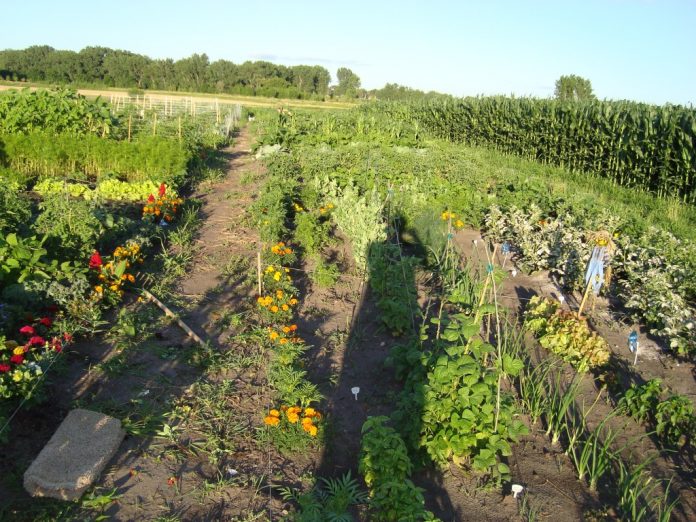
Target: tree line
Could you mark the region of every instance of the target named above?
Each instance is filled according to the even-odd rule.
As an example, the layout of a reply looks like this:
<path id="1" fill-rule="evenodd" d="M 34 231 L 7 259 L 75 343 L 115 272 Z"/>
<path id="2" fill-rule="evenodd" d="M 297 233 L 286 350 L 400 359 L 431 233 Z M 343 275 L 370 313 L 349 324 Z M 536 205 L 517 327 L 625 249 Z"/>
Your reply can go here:
<path id="1" fill-rule="evenodd" d="M 0 50 L 0 78 L 7 80 L 146 89 L 251 95 L 285 98 L 300 98 L 321 99 L 334 94 L 345 96 L 357 96 L 361 80 L 348 68 L 339 68 L 339 84 L 330 89 L 331 75 L 325 67 L 313 65 L 286 66 L 264 61 L 247 61 L 241 64 L 236 64 L 228 60 L 219 60 L 211 62 L 206 54 L 195 54 L 179 60 L 168 59 L 153 59 L 147 56 L 123 50 L 118 50 L 97 46 L 86 47 L 78 52 L 67 50 L 57 50 L 44 44 L 20 50 Z"/>

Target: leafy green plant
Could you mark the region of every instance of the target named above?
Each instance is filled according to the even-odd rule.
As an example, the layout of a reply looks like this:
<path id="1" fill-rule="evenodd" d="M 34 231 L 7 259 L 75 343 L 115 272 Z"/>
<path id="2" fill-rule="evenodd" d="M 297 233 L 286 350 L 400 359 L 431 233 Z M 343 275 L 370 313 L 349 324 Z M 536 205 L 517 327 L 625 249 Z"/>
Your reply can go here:
<path id="1" fill-rule="evenodd" d="M 308 210 L 303 209 L 295 212 L 295 226 L 294 237 L 301 244 L 306 254 L 316 254 L 327 241 L 330 228 L 330 223 L 322 218 L 318 211 L 313 212 Z"/>
<path id="2" fill-rule="evenodd" d="M 371 510 L 375 521 L 393 522 L 408 520 L 416 521 L 435 520 L 431 513 L 425 511 L 422 491 L 408 479 L 413 468 L 405 444 L 397 432 L 391 427 L 386 425 L 387 417 L 380 417 L 371 417 L 363 424 L 359 470 L 363 476 L 368 487 Z"/>
<path id="3" fill-rule="evenodd" d="M 644 421 L 649 419 L 654 416 L 655 410 L 660 401 L 660 398 L 663 392 L 660 379 L 652 379 L 644 384 L 639 386 L 634 384 L 626 391 L 617 404 L 617 409 L 639 420 Z"/>
<path id="4" fill-rule="evenodd" d="M 314 269 L 310 275 L 312 282 L 323 288 L 330 288 L 337 282 L 340 276 L 340 268 L 334 263 L 327 263 L 320 259 L 319 259 Z"/>
<path id="5" fill-rule="evenodd" d="M 606 341 L 596 333 L 590 330 L 586 322 L 578 319 L 574 314 L 561 310 L 559 304 L 535 295 L 528 303 L 525 313 L 525 326 L 534 333 L 543 347 L 558 355 L 564 360 L 571 363 L 578 371 L 585 372 L 590 369 L 604 365 L 608 362 L 610 354 Z"/>
<path id="6" fill-rule="evenodd" d="M 368 497 L 360 488 L 356 480 L 352 478 L 350 471 L 339 478 L 328 478 L 321 477 L 318 482 L 310 491 L 303 493 L 286 487 L 280 489 L 281 497 L 287 501 L 292 501 L 298 504 L 298 511 L 291 516 L 291 520 L 298 522 L 350 522 L 354 520 L 349 511 L 350 507 L 366 503 Z"/>

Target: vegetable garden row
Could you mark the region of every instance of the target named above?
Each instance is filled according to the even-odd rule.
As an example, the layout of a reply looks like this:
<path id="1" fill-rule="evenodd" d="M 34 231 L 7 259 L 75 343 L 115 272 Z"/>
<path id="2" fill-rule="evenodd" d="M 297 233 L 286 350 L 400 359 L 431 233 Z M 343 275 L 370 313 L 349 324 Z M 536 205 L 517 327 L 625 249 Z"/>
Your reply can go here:
<path id="1" fill-rule="evenodd" d="M 558 509 L 542 484 L 523 474 L 528 446 L 538 444 L 555 455 L 559 475 L 572 468 L 578 481 L 557 491 L 570 499 L 553 516 L 571 519 L 686 520 L 696 512 L 689 499 L 696 420 L 691 399 L 656 378 L 642 379 L 652 366 L 636 370 L 597 330 L 598 321 L 581 319 L 567 304 L 542 295 L 517 300 L 523 311 L 502 306 L 506 293 L 520 287 L 510 271 L 545 272 L 569 295 L 583 295 L 585 270 L 601 230 L 615 248 L 607 262 L 614 272 L 603 288 L 630 327 L 641 323 L 664 347 L 663 357 L 691 366 L 695 348 L 694 209 L 598 181 L 599 187 L 572 173 L 428 137 L 410 108 L 356 109 L 339 115 L 272 111 L 256 113 L 257 151 L 268 170 L 244 222 L 259 234 L 258 256 L 241 259 L 241 303 L 222 312 L 231 340 L 200 348 L 207 372 L 181 397 L 173 397 L 148 431 L 131 423 L 129 435 L 164 441 L 155 458 L 185 463 L 168 480 L 170 506 L 187 505 L 184 478 L 212 467 L 218 479 L 205 482 L 205 492 L 246 491 L 252 499 L 238 520 L 452 520 L 480 510 L 481 516 L 532 520 Z M 33 387 L 68 339 L 92 336 L 105 326 L 104 309 L 125 302 L 136 311 L 139 305 L 127 296 L 142 287 L 177 302 L 165 265 L 147 261 L 170 243 L 184 252 L 191 244 L 171 237 L 195 219 L 196 209 L 177 194 L 204 177 L 218 179 L 203 161 L 225 139 L 199 121 L 172 119 L 169 136 L 156 134 L 151 121 L 127 137 L 122 121 L 108 113 L 110 131 L 65 130 L 57 140 L 24 126 L 2 131 L 7 183 L 0 204 L 4 347 L 9 363 L 0 358 L 6 417 L 22 399 L 38 400 Z M 340 350 L 311 320 L 315 294 L 337 295 L 342 283 L 362 292 L 345 321 L 345 342 Z M 110 152 L 101 157 L 88 142 L 165 147 L 141 165 L 136 147 L 123 152 L 129 162 L 116 164 Z M 21 140 L 73 141 L 90 153 L 89 160 L 48 147 L 45 156 Z M 464 246 L 465 227 L 482 228 L 484 238 Z M 99 507 L 118 517 L 114 492 Z M 322 365 L 323 356 L 337 362 L 337 376 Z M 539 464 L 539 472 L 548 484 L 556 473 Z M 171 511 L 168 521 L 196 517 Z M 364 368 L 360 358 L 370 354 L 374 368 Z M 359 440 L 357 447 L 336 444 L 352 437 Z M 223 503 L 218 516 L 232 516 Z M 86 102 L 62 92 L 73 104 Z M 129 490 L 109 480 L 116 492 Z M 264 469 L 256 483 L 251 471 Z M 349 469 L 335 463 L 339 453 Z M 237 379 L 219 377 L 234 370 Z"/>

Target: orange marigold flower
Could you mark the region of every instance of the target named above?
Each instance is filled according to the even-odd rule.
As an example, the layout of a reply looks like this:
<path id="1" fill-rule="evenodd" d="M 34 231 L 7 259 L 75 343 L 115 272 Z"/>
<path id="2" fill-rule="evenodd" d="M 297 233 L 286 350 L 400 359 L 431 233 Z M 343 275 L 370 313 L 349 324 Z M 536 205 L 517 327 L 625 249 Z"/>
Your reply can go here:
<path id="1" fill-rule="evenodd" d="M 318 428 L 316 426 L 312 425 L 308 427 L 308 430 L 307 430 L 310 435 L 310 436 L 314 437 L 316 436 L 318 432 Z"/>
<path id="2" fill-rule="evenodd" d="M 288 409 L 287 415 L 288 421 L 294 424 L 298 422 L 299 418 L 299 417 L 297 413 L 291 413 Z"/>
<path id="3" fill-rule="evenodd" d="M 274 305 L 270 308 L 270 309 L 272 313 L 277 313 L 279 310 L 278 306 Z"/>
<path id="4" fill-rule="evenodd" d="M 289 310 L 289 306 L 287 304 L 283 304 L 282 306 L 282 310 L 284 311 L 288 311 Z"/>
<path id="5" fill-rule="evenodd" d="M 277 290 L 276 292 L 276 296 L 278 299 L 282 299 L 283 295 L 284 297 L 284 292 L 281 290 Z"/>
<path id="6" fill-rule="evenodd" d="M 278 425 L 280 421 L 279 417 L 269 415 L 264 418 L 264 422 L 265 424 L 270 426 L 274 426 Z"/>
<path id="7" fill-rule="evenodd" d="M 269 416 L 275 417 L 279 417 L 280 415 L 280 414 L 279 410 L 275 409 L 271 409 L 269 413 Z"/>
<path id="8" fill-rule="evenodd" d="M 293 298 L 289 300 L 289 305 L 293 306 L 297 304 L 298 303 L 297 299 Z"/>
<path id="9" fill-rule="evenodd" d="M 314 408 L 309 407 L 305 409 L 305 411 L 304 415 L 309 418 L 313 417 L 317 412 L 316 411 Z"/>
<path id="10" fill-rule="evenodd" d="M 279 337 L 279 334 L 276 332 L 274 331 L 269 334 L 270 339 L 274 341 Z"/>

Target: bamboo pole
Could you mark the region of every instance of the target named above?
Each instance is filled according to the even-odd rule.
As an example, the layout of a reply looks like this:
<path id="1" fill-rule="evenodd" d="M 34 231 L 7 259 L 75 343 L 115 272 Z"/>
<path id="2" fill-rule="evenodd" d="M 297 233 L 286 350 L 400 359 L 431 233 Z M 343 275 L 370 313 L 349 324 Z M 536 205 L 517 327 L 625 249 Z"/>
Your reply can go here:
<path id="1" fill-rule="evenodd" d="M 158 306 L 166 315 L 174 320 L 187 334 L 191 338 L 204 347 L 206 344 L 202 339 L 173 312 L 158 299 L 147 290 L 143 289 L 142 293 L 144 297 Z"/>
<path id="2" fill-rule="evenodd" d="M 133 115 L 129 114 L 128 121 L 128 140 L 130 143 L 131 139 L 131 134 L 132 120 L 132 116 Z"/>
<path id="3" fill-rule="evenodd" d="M 261 252 L 257 252 L 257 272 L 258 290 L 258 294 L 260 298 L 262 294 L 262 273 L 261 256 Z"/>
<path id="4" fill-rule="evenodd" d="M 155 112 L 153 116 L 153 136 L 156 136 L 157 132 L 157 112 Z"/>

